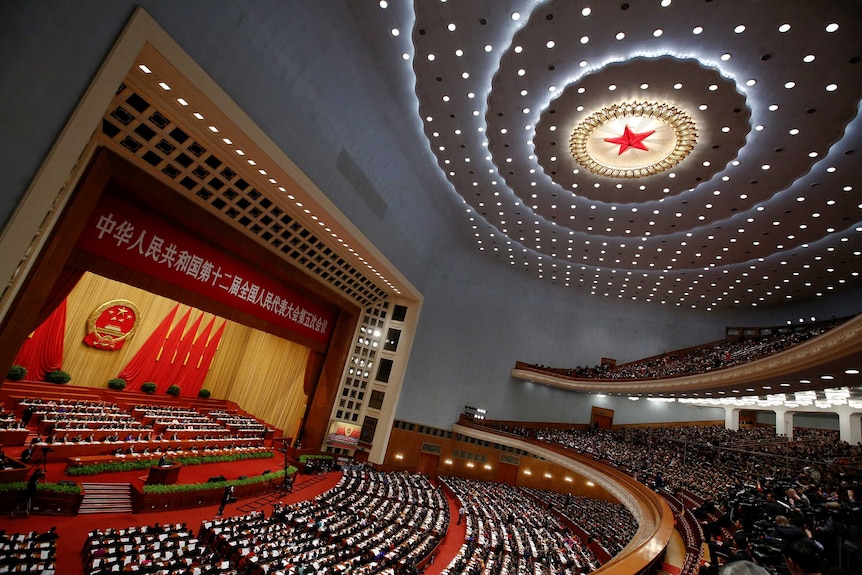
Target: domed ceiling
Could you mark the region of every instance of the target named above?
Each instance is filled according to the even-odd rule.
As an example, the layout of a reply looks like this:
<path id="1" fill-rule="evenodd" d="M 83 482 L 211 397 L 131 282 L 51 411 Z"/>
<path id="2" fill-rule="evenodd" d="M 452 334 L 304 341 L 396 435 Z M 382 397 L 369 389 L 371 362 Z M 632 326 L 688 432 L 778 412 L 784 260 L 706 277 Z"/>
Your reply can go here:
<path id="1" fill-rule="evenodd" d="M 660 0 L 624 2 L 422 0 L 411 5 L 384 1 L 362 9 L 385 57 L 381 65 L 413 88 L 428 145 L 462 204 L 462 217 L 479 251 L 535 278 L 594 295 L 708 310 L 738 306 L 769 306 L 825 296 L 859 282 L 862 265 L 862 172 L 859 167 L 862 8 L 851 0 L 825 3 L 777 0 L 739 2 Z"/>

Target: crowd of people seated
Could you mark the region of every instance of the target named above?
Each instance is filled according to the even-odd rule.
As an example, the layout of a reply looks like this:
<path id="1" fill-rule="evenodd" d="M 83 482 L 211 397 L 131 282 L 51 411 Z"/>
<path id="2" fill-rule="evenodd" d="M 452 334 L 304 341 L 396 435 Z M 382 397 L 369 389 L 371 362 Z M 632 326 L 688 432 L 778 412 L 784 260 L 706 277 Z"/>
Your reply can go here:
<path id="1" fill-rule="evenodd" d="M 847 318 L 843 318 L 775 332 L 770 335 L 738 341 L 726 341 L 721 343 L 693 348 L 615 366 L 606 363 L 592 367 L 584 366 L 563 369 L 538 366 L 533 367 L 567 377 L 586 379 L 628 380 L 666 378 L 706 372 L 744 364 L 785 350 L 820 335 L 844 322 Z"/>
<path id="2" fill-rule="evenodd" d="M 222 410 L 213 410 L 208 413 L 209 417 L 216 420 L 225 427 L 235 432 L 244 434 L 264 436 L 267 432 L 272 430 L 255 418 L 234 413 L 229 413 Z"/>
<path id="3" fill-rule="evenodd" d="M 559 575 L 577 575 L 593 572 L 600 564 L 585 544 L 565 526 L 547 508 L 517 488 L 503 484 L 449 477 L 440 478 L 454 494 L 463 510 L 463 519 L 466 523 L 466 540 L 455 557 L 441 573 L 445 575 L 477 574 L 536 575 L 550 572 Z"/>
<path id="4" fill-rule="evenodd" d="M 0 430 L 16 431 L 25 429 L 25 427 L 13 412 L 0 411 Z"/>
<path id="5" fill-rule="evenodd" d="M 839 441 L 837 432 L 829 430 L 794 430 L 794 440 L 775 436 L 772 426 L 755 426 L 733 431 L 720 426 L 678 426 L 611 430 L 595 429 L 568 430 L 552 429 L 532 430 L 508 428 L 509 433 L 515 431 L 588 455 L 622 470 L 657 489 L 678 495 L 700 520 L 705 538 L 713 543 L 717 540 L 732 541 L 736 533 L 744 534 L 744 551 L 765 563 L 782 560 L 772 525 L 778 515 L 784 516 L 804 533 L 808 533 L 834 561 L 843 548 L 843 538 L 849 532 L 859 533 L 862 526 L 862 506 L 856 502 L 855 495 L 860 477 L 857 459 L 862 448 Z"/>
<path id="6" fill-rule="evenodd" d="M 54 575 L 56 568 L 56 530 L 53 526 L 49 531 L 40 533 L 36 532 L 8 534 L 0 529 L 0 573 L 37 573 L 43 575 Z"/>
<path id="7" fill-rule="evenodd" d="M 411 573 L 435 549 L 448 527 L 448 505 L 444 495 L 422 475 L 402 473 L 382 473 L 362 467 L 347 467 L 337 486 L 313 499 L 288 505 L 274 504 L 272 513 L 268 518 L 261 512 L 215 520 L 202 525 L 199 538 L 214 554 L 237 565 L 239 572 L 251 575 L 274 574 L 282 575 L 324 573 L 366 574 L 379 573 Z"/>
<path id="8" fill-rule="evenodd" d="M 24 406 L 25 426 L 33 417 L 37 423 L 37 428 L 47 433 L 59 430 L 70 430 L 88 432 L 94 430 L 138 431 L 149 428 L 116 405 L 102 401 L 70 400 L 51 400 L 45 401 L 40 398 L 25 398 L 18 403 Z"/>
<path id="9" fill-rule="evenodd" d="M 586 533 L 588 543 L 594 541 L 601 545 L 610 556 L 616 556 L 634 536 L 639 525 L 629 510 L 621 504 L 598 499 L 537 489 L 524 488 L 525 491 L 566 517 Z"/>
<path id="10" fill-rule="evenodd" d="M 22 426 L 33 420 L 45 431 L 32 438 L 26 452 L 29 458 L 37 448 L 47 447 L 62 455 L 70 444 L 84 446 L 97 444 L 105 447 L 101 454 L 121 457 L 158 457 L 164 454 L 173 457 L 191 457 L 265 451 L 262 436 L 254 436 L 228 428 L 195 409 L 153 405 L 136 405 L 130 413 L 115 404 L 101 401 L 69 400 L 43 400 L 39 398 L 25 398 L 19 403 L 25 406 Z M 164 423 L 158 431 L 146 421 Z"/>
<path id="11" fill-rule="evenodd" d="M 185 524 L 163 525 L 157 523 L 151 526 L 98 530 L 89 532 L 82 551 L 86 575 L 104 575 L 115 572 L 150 573 L 160 575 L 206 575 L 215 574 L 236 575 L 237 571 L 229 562 L 213 554 L 201 544 Z"/>

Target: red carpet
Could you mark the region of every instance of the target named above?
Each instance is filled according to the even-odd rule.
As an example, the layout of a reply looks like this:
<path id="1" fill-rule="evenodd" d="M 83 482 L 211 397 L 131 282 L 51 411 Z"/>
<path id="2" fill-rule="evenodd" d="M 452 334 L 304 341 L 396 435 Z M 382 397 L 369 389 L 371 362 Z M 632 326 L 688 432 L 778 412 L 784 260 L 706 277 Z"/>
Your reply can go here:
<path id="1" fill-rule="evenodd" d="M 450 522 L 448 530 L 439 547 L 433 564 L 429 564 L 426 568 L 425 575 L 439 575 L 443 569 L 447 567 L 450 562 L 457 554 L 465 540 L 466 536 L 466 525 L 463 521 L 461 525 L 456 524 L 458 516 L 458 505 L 457 501 L 447 493 L 446 496 L 449 503 L 449 510 Z"/>

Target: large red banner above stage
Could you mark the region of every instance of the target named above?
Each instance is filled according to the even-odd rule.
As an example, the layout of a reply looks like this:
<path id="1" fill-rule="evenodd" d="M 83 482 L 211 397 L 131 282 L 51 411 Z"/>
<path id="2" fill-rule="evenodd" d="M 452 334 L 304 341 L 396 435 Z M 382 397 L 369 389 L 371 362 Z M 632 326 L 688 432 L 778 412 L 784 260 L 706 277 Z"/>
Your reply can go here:
<path id="1" fill-rule="evenodd" d="M 202 295 L 283 327 L 321 343 L 327 343 L 333 329 L 336 312 L 332 308 L 296 293 L 268 277 L 233 259 L 219 250 L 155 215 L 113 197 L 107 196 L 100 201 L 78 242 L 78 247 L 88 252 Z"/>

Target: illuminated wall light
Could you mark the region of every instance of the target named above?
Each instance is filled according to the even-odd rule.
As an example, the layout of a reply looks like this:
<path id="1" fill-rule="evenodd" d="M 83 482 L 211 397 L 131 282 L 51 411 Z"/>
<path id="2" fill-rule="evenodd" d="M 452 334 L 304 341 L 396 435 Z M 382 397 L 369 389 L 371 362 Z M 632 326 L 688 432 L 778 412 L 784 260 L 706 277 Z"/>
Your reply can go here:
<path id="1" fill-rule="evenodd" d="M 404 459 L 404 455 L 400 453 L 399 453 L 395 455 L 395 458 L 399 460 L 403 460 Z"/>
<path id="2" fill-rule="evenodd" d="M 531 475 L 531 471 L 529 470 L 524 470 L 524 474 L 529 476 Z"/>

